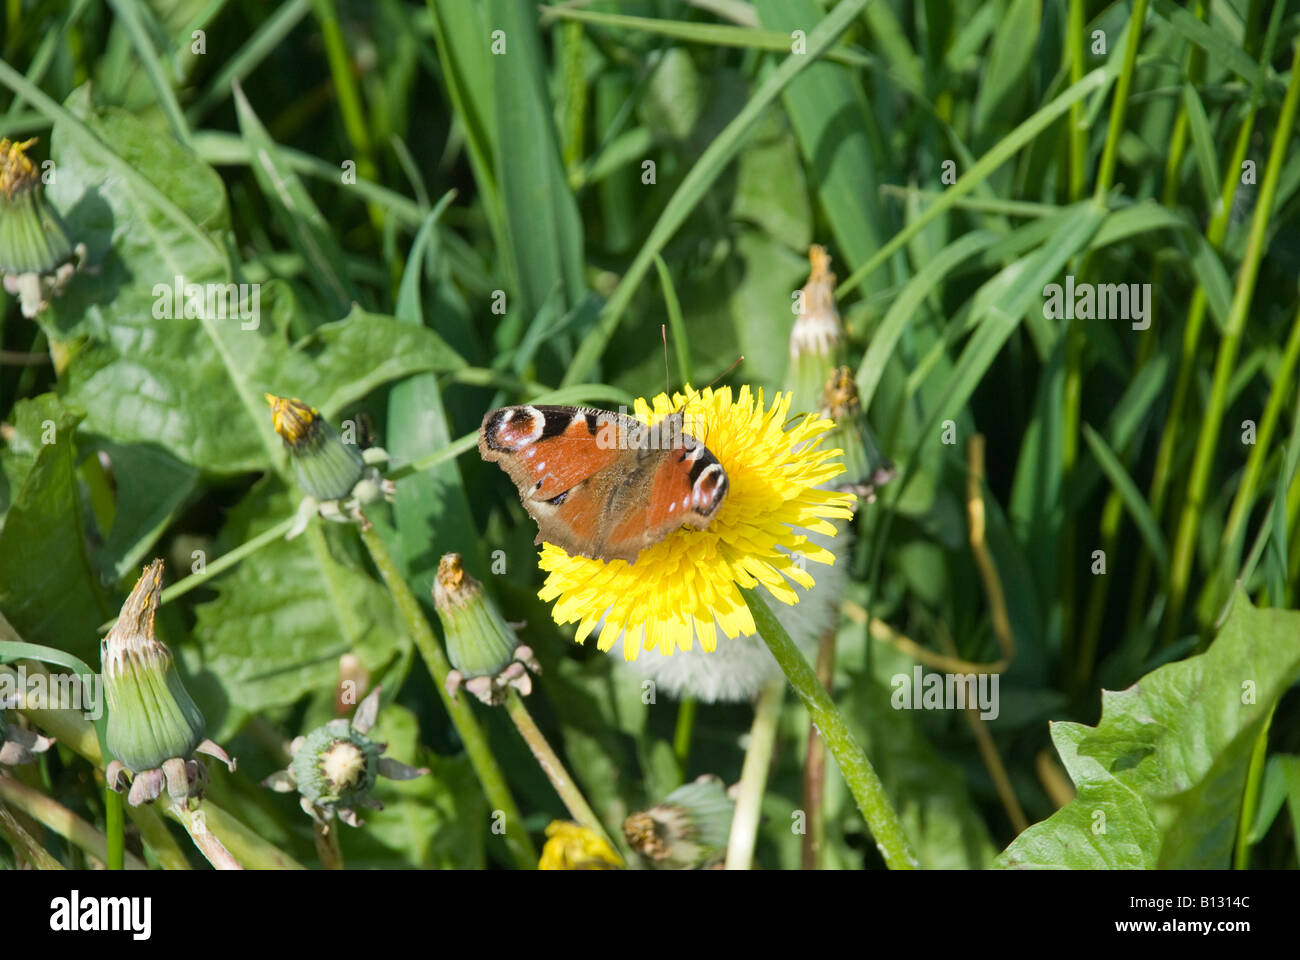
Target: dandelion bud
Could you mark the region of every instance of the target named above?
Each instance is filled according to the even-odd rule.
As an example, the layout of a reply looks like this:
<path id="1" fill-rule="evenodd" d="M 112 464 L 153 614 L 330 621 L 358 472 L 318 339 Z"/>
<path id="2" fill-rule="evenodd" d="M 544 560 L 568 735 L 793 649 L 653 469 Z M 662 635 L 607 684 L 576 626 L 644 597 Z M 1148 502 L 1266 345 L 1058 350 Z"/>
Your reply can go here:
<path id="1" fill-rule="evenodd" d="M 37 141 L 14 142 L 0 137 L 0 272 L 6 292 L 19 296 L 23 315 L 32 318 L 47 306 L 51 297 L 59 295 L 78 267 L 72 260 L 84 260 L 84 245 L 72 246 L 57 215 L 45 204 L 38 170 L 24 151 Z"/>
<path id="2" fill-rule="evenodd" d="M 814 245 L 809 249 L 810 275 L 801 292 L 801 307 L 789 339 L 790 365 L 786 385 L 794 394 L 793 410 L 815 411 L 819 408 L 823 385 L 838 361 L 843 337 L 843 329 L 834 296 L 835 274 L 830 271 L 830 256 L 821 245 Z"/>
<path id="3" fill-rule="evenodd" d="M 840 479 L 840 488 L 852 491 L 866 502 L 874 502 L 877 489 L 893 479 L 896 473 L 894 464 L 879 451 L 861 408 L 857 387 L 851 370 L 843 365 L 832 373 L 825 386 L 822 402 L 823 413 L 837 423 L 828 440 L 843 450 L 845 473 Z"/>
<path id="4" fill-rule="evenodd" d="M 108 712 L 106 738 L 108 748 L 115 758 L 108 771 L 108 783 L 118 790 L 125 771 L 133 775 L 129 800 L 134 806 L 158 798 L 165 783 L 169 796 L 178 801 L 200 795 L 207 772 L 193 757 L 196 752 L 209 754 L 234 769 L 234 764 L 216 744 L 204 739 L 204 718 L 183 685 L 169 649 L 155 637 L 154 622 L 161 591 L 162 560 L 155 560 L 143 573 L 122 608 L 119 617 L 101 645 L 101 661 Z"/>
<path id="5" fill-rule="evenodd" d="M 705 866 L 724 857 L 729 839 L 735 804 L 727 795 L 721 780 L 715 776 L 706 775 L 675 790 L 662 802 L 649 810 L 632 814 L 624 821 L 624 832 L 629 844 L 655 866 L 662 869 L 688 869 Z"/>
<path id="6" fill-rule="evenodd" d="M 339 432 L 320 415 L 318 411 L 299 400 L 275 396 L 268 393 L 265 398 L 272 409 L 274 429 L 281 438 L 293 462 L 298 483 L 304 492 L 318 501 L 332 501 L 348 497 L 363 476 L 365 465 L 360 450 L 354 445 L 344 443 Z"/>
<path id="7" fill-rule="evenodd" d="M 502 702 L 507 687 L 513 687 L 525 696 L 531 692 L 531 678 L 528 671 L 541 672 L 530 648 L 521 646 L 513 630 L 483 591 L 481 584 L 462 568 L 460 554 L 448 553 L 441 558 L 433 589 L 435 605 L 444 628 L 448 656 L 454 668 L 447 680 L 447 691 L 454 697 L 462 684 L 483 702 L 493 704 Z"/>

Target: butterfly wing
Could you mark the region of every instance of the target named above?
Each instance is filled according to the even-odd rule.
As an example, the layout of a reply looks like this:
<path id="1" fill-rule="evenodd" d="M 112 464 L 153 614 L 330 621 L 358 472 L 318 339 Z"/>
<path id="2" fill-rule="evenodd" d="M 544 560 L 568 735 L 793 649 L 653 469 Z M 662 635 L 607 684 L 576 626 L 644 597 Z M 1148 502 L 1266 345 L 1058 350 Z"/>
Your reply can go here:
<path id="1" fill-rule="evenodd" d="M 550 542 L 575 555 L 634 562 L 639 551 L 660 540 L 683 524 L 703 529 L 727 493 L 727 477 L 721 465 L 700 442 L 680 431 L 681 422 L 673 422 L 676 433 L 651 433 L 636 419 L 592 408 L 528 405 L 489 410 L 480 429 L 479 450 L 483 459 L 499 463 L 516 484 L 524 507 L 539 524 L 538 542 Z"/>
<path id="2" fill-rule="evenodd" d="M 637 502 L 624 504 L 605 537 L 610 545 L 631 545 L 635 552 L 660 541 L 682 525 L 702 529 L 707 527 L 728 492 L 729 482 L 724 469 L 716 457 L 694 438 L 682 434 L 682 446 L 662 450 L 644 463 L 645 478 Z"/>
<path id="3" fill-rule="evenodd" d="M 613 431 L 606 412 L 577 407 L 551 406 L 514 406 L 489 411 L 480 428 L 479 450 L 483 459 L 499 463 L 515 483 L 527 508 L 529 501 L 547 501 L 556 497 L 610 466 L 618 457 L 617 443 L 609 442 Z"/>

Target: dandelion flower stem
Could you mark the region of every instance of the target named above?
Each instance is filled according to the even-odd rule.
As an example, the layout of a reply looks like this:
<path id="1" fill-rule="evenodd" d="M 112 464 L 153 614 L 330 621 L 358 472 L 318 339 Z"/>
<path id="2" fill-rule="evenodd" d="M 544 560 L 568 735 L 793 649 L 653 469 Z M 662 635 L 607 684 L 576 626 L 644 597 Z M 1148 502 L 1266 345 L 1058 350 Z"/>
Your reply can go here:
<path id="1" fill-rule="evenodd" d="M 814 671 L 769 609 L 761 596 L 752 589 L 743 589 L 743 593 L 759 631 L 785 675 L 810 712 L 813 722 L 825 740 L 847 784 L 888 867 L 892 869 L 913 869 L 917 864 L 897 815 L 890 804 L 880 780 L 861 748 L 856 742 L 830 696 L 818 681 Z"/>
<path id="2" fill-rule="evenodd" d="M 785 691 L 785 683 L 779 679 L 765 687 L 758 697 L 749 743 L 743 763 L 739 789 L 729 837 L 725 867 L 729 870 L 747 870 L 751 868 L 761 810 L 761 804 L 767 781 L 776 737 L 778 717 Z"/>
<path id="3" fill-rule="evenodd" d="M 806 870 L 819 869 L 824 838 L 824 820 L 823 816 L 826 746 L 815 725 L 810 724 L 804 775 L 803 800 L 807 823 L 802 846 L 802 867 Z M 816 668 L 816 675 L 823 688 L 830 690 L 833 684 L 836 638 L 833 627 L 820 638 Z"/>
<path id="4" fill-rule="evenodd" d="M 124 832 L 123 799 L 121 794 L 106 785 L 105 790 L 105 830 L 108 842 L 107 858 L 106 865 L 109 870 L 124 870 Z"/>
<path id="5" fill-rule="evenodd" d="M 339 838 L 339 831 L 336 825 L 313 822 L 314 836 L 317 852 L 323 868 L 331 870 L 344 870 L 344 863 Z"/>
<path id="6" fill-rule="evenodd" d="M 697 707 L 697 700 L 691 696 L 685 696 L 680 700 L 676 721 L 673 744 L 673 751 L 678 764 L 681 777 L 686 779 Z"/>
<path id="7" fill-rule="evenodd" d="M 197 848 L 216 870 L 245 870 L 244 864 L 233 854 L 216 834 L 208 829 L 208 815 L 210 810 L 201 805 L 197 810 L 190 810 L 186 804 L 169 801 L 166 813 L 184 827 Z M 250 866 L 274 868 L 277 864 L 256 862 Z"/>
<path id="8" fill-rule="evenodd" d="M 521 868 L 534 869 L 539 855 L 523 825 L 523 821 L 490 746 L 469 705 L 464 698 L 454 701 L 446 691 L 446 678 L 452 668 L 444 651 L 437 641 L 423 611 L 394 561 L 377 529 L 371 524 L 362 525 L 361 537 L 392 596 L 406 625 L 434 680 L 434 684 L 462 741 L 489 803 L 505 817 L 505 838 L 512 857 Z"/>
<path id="9" fill-rule="evenodd" d="M 598 818 L 535 722 L 517 691 L 510 689 L 507 693 L 505 704 L 509 715 L 544 772 L 576 822 L 596 834 L 613 849 L 613 845 Z"/>

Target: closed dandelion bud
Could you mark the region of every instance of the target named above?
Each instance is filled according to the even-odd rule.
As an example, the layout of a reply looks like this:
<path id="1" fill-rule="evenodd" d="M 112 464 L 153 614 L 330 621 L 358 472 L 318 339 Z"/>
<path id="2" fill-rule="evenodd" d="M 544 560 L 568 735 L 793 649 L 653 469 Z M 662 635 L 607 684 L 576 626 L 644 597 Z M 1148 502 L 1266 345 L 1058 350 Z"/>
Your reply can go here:
<path id="1" fill-rule="evenodd" d="M 656 867 L 664 869 L 688 869 L 705 866 L 724 857 L 729 839 L 735 804 L 727 795 L 721 779 L 707 774 L 673 791 L 663 802 L 648 810 L 632 814 L 624 821 L 624 833 L 630 845 Z"/>
<path id="2" fill-rule="evenodd" d="M 357 446 L 343 442 L 340 433 L 320 415 L 318 411 L 299 400 L 266 394 L 265 398 L 272 409 L 274 429 L 282 439 L 293 463 L 298 484 L 305 493 L 318 501 L 332 501 L 349 497 L 365 472 L 365 463 Z"/>
<path id="3" fill-rule="evenodd" d="M 507 687 L 513 687 L 525 696 L 531 692 L 531 679 L 527 671 L 541 672 L 530 648 L 520 644 L 513 630 L 484 592 L 480 583 L 464 570 L 459 553 L 448 553 L 441 558 L 433 588 L 435 605 L 444 629 L 448 656 L 454 668 L 447 678 L 447 689 L 454 699 L 461 684 L 485 703 L 493 704 L 502 702 Z"/>
<path id="4" fill-rule="evenodd" d="M 821 245 L 812 245 L 809 251 L 810 275 L 800 294 L 799 311 L 789 339 L 790 366 L 787 376 L 787 386 L 794 394 L 793 409 L 807 411 L 819 410 L 824 383 L 838 361 L 843 338 L 843 329 L 834 296 L 835 274 L 830 271 L 830 257 Z"/>
<path id="5" fill-rule="evenodd" d="M 546 839 L 538 866 L 538 870 L 593 870 L 620 869 L 624 866 L 618 855 L 603 838 L 591 830 L 567 821 L 553 821 L 546 829 Z"/>
<path id="6" fill-rule="evenodd" d="M 384 805 L 370 795 L 379 776 L 395 780 L 411 779 L 428 773 L 428 768 L 413 768 L 383 755 L 386 746 L 367 737 L 377 718 L 381 688 L 377 687 L 358 706 L 352 720 L 335 719 L 295 740 L 291 746 L 292 759 L 288 768 L 267 778 L 262 784 L 280 792 L 299 792 L 303 809 L 317 821 L 324 823 L 336 816 L 350 826 L 360 826 L 355 808 L 382 809 Z"/>
<path id="7" fill-rule="evenodd" d="M 165 782 L 169 795 L 177 801 L 200 794 L 207 772 L 192 758 L 196 752 L 207 753 L 235 768 L 220 748 L 204 738 L 204 718 L 183 685 L 169 649 L 155 637 L 154 622 L 161 591 L 162 560 L 155 560 L 143 573 L 122 608 L 119 617 L 101 645 L 101 661 L 108 712 L 106 742 L 115 759 L 108 772 L 108 782 L 119 790 L 124 771 L 132 775 L 130 801 L 134 806 L 157 798 Z"/>
<path id="8" fill-rule="evenodd" d="M 893 463 L 879 451 L 861 408 L 857 386 L 851 370 L 846 366 L 841 366 L 832 373 L 825 384 L 821 405 L 824 414 L 835 422 L 835 426 L 828 436 L 828 442 L 842 449 L 846 473 L 839 479 L 840 488 L 852 491 L 867 502 L 874 502 L 876 490 L 894 478 L 896 472 Z"/>
<path id="9" fill-rule="evenodd" d="M 0 137 L 0 270 L 5 290 L 20 297 L 23 315 L 33 317 L 47 306 L 50 297 L 60 294 L 76 268 L 71 261 L 84 257 L 84 247 L 73 248 L 58 218 L 45 202 L 38 170 L 24 151 L 37 141 L 14 142 Z"/>

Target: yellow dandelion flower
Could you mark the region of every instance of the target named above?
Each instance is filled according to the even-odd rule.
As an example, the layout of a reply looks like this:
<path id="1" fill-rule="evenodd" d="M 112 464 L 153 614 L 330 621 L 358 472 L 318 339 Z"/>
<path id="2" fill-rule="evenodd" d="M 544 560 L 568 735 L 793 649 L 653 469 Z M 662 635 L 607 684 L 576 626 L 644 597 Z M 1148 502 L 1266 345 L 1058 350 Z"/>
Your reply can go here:
<path id="1" fill-rule="evenodd" d="M 591 830 L 567 821 L 552 821 L 546 828 L 546 840 L 537 869 L 546 870 L 618 869 L 624 867 L 621 859 L 605 840 Z"/>
<path id="2" fill-rule="evenodd" d="M 734 399 L 730 388 L 654 397 L 653 407 L 640 398 L 635 403 L 635 417 L 651 425 L 686 405 L 691 431 L 720 460 L 730 482 L 729 492 L 706 530 L 683 528 L 638 554 L 635 564 L 573 556 L 547 542 L 538 561 L 548 575 L 539 597 L 555 603 L 552 616 L 558 624 L 579 623 L 575 638 L 580 644 L 603 622 L 597 645 L 606 652 L 622 636 L 625 659 L 634 660 L 642 648 L 671 655 L 675 649 L 690 649 L 697 638 L 704 650 L 715 649 L 718 628 L 729 638 L 754 635 L 756 627 L 739 589 L 763 585 L 771 596 L 787 605 L 799 602 L 793 583 L 807 590 L 815 583 L 802 561 L 834 564 L 834 554 L 807 538 L 807 531 L 835 536 L 833 518 L 850 518 L 853 495 L 817 488 L 843 471 L 839 450 L 819 446 L 833 422 L 813 415 L 802 416 L 787 429 L 792 394 L 781 394 L 766 408 L 761 389 L 756 398 L 745 385 Z"/>

